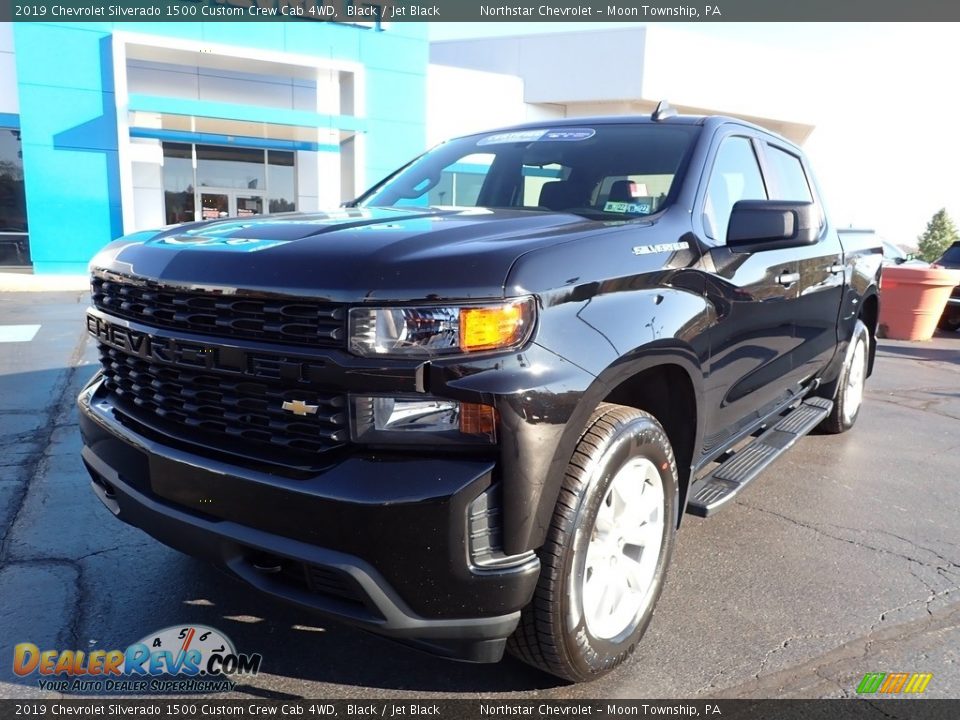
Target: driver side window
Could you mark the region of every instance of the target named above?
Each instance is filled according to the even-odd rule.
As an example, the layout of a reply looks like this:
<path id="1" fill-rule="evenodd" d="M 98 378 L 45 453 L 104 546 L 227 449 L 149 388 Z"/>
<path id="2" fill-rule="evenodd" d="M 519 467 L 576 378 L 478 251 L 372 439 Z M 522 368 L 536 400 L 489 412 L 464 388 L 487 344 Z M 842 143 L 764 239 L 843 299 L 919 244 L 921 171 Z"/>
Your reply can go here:
<path id="1" fill-rule="evenodd" d="M 733 206 L 739 200 L 766 200 L 768 196 L 752 142 L 747 137 L 729 137 L 724 139 L 717 153 L 707 190 L 703 213 L 703 221 L 706 233 L 711 238 L 722 243 L 726 241 L 728 225 Z"/>

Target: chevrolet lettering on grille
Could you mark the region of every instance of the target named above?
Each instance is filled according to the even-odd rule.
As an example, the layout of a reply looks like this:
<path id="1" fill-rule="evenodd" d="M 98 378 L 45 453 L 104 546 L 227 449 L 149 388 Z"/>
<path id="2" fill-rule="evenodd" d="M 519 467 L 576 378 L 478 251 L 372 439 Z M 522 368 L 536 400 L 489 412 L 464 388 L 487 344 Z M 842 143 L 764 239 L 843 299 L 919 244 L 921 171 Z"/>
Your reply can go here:
<path id="1" fill-rule="evenodd" d="M 311 405 L 301 400 L 295 400 L 293 401 L 284 401 L 282 404 L 282 409 L 301 416 L 312 415 L 316 414 L 318 410 L 319 405 Z"/>
<path id="2" fill-rule="evenodd" d="M 204 345 L 151 334 L 146 332 L 110 322 L 92 313 L 87 314 L 87 330 L 101 343 L 136 357 L 165 364 L 209 369 L 232 374 L 238 373 L 268 380 L 278 380 L 293 383 L 318 383 L 327 380 L 329 373 L 324 360 L 317 358 L 302 362 L 269 354 L 259 354 L 237 348 L 228 348 Z"/>

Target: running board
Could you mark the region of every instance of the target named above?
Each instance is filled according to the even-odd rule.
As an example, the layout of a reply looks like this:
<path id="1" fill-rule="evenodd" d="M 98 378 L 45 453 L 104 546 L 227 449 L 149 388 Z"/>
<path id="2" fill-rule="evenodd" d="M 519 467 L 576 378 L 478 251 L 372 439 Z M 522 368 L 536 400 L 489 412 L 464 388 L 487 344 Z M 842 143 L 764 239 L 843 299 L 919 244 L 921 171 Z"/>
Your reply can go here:
<path id="1" fill-rule="evenodd" d="M 831 412 L 833 405 L 831 400 L 815 397 L 806 400 L 743 448 L 730 456 L 708 475 L 693 482 L 690 491 L 687 512 L 702 517 L 706 517 L 719 509 L 734 497 L 775 460 L 794 445 L 797 440 L 811 431 Z"/>

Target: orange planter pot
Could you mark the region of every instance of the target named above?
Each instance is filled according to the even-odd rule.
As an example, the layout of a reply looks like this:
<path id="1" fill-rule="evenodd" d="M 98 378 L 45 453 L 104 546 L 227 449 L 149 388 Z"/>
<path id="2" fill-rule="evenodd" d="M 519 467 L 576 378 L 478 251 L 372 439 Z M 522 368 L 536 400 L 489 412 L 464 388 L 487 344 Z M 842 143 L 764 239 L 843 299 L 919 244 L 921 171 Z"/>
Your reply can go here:
<path id="1" fill-rule="evenodd" d="M 931 338 L 953 288 L 960 283 L 960 271 L 937 268 L 890 266 L 883 268 L 881 285 L 879 325 L 881 334 L 885 337 L 893 339 L 917 341 Z"/>

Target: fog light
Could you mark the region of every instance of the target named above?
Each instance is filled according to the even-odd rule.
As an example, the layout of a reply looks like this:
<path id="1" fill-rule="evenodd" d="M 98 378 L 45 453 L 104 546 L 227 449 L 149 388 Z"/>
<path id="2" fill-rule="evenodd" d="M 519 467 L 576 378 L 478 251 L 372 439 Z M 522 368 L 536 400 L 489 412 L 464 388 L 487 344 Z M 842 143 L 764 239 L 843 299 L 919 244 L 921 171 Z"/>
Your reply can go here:
<path id="1" fill-rule="evenodd" d="M 460 405 L 457 401 L 433 399 L 425 400 L 404 400 L 387 397 L 383 398 L 372 398 L 373 408 L 373 428 L 378 431 L 401 432 L 445 432 L 459 429 L 459 419 Z"/>
<path id="2" fill-rule="evenodd" d="M 492 406 L 431 397 L 385 397 L 353 396 L 352 401 L 352 437 L 355 442 L 371 444 L 408 444 L 429 443 L 438 444 L 493 443 L 496 439 L 496 411 Z"/>

